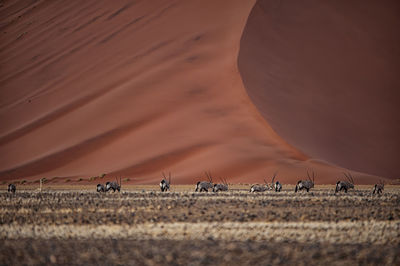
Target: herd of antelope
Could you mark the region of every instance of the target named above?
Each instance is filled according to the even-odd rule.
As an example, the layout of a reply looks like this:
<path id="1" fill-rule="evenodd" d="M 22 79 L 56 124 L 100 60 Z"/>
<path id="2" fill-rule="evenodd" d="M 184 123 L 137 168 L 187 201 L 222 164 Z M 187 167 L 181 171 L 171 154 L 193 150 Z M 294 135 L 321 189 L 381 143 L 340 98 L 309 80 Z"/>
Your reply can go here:
<path id="1" fill-rule="evenodd" d="M 228 191 L 229 187 L 226 178 L 220 178 L 222 183 L 213 183 L 213 177 L 209 171 L 204 173 L 208 180 L 206 181 L 198 181 L 195 187 L 195 192 L 208 192 L 211 188 L 213 192 Z M 280 192 L 283 187 L 279 181 L 275 181 L 276 175 L 277 177 L 277 172 L 275 172 L 272 177 L 269 184 L 265 178 L 263 185 L 256 184 L 251 186 L 250 192 L 263 192 L 269 190 L 273 190 L 276 192 Z M 307 169 L 307 179 L 299 180 L 296 185 L 294 192 L 297 192 L 301 190 L 305 190 L 309 192 L 311 188 L 314 188 L 315 180 L 315 172 L 312 170 L 311 175 Z M 354 189 L 354 181 L 353 176 L 349 173 L 343 173 L 346 179 L 345 181 L 340 180 L 336 183 L 335 192 L 336 193 L 343 191 L 347 193 L 349 189 Z M 106 192 L 110 190 L 110 187 L 115 192 L 114 186 L 116 186 L 118 191 L 120 191 L 121 183 L 107 182 L 105 188 L 100 184 L 97 185 L 97 192 Z M 170 191 L 171 179 L 171 174 L 169 171 L 168 181 L 166 175 L 162 173 L 163 178 L 160 183 L 160 188 L 161 192 Z M 374 185 L 373 194 L 382 194 L 383 192 L 385 183 L 380 179 L 379 183 Z"/>
<path id="2" fill-rule="evenodd" d="M 222 183 L 213 183 L 213 179 L 210 172 L 205 172 L 208 181 L 198 181 L 195 187 L 195 192 L 208 192 L 211 188 L 213 192 L 226 191 L 229 189 L 227 180 L 221 177 L 220 179 Z M 273 190 L 276 192 L 281 192 L 283 185 L 278 181 L 274 182 L 278 172 L 275 172 L 271 179 L 271 183 L 268 183 L 265 178 L 263 186 L 258 184 L 250 186 L 250 192 L 263 192 L 269 190 Z M 301 190 L 305 190 L 308 192 L 314 187 L 315 181 L 315 174 L 313 170 L 311 176 L 307 169 L 307 179 L 299 180 L 296 185 L 294 192 L 297 192 Z M 343 191 L 347 193 L 349 189 L 354 189 L 354 181 L 353 176 L 349 173 L 343 173 L 346 180 L 340 180 L 336 183 L 335 192 L 336 193 Z M 121 176 L 119 182 L 116 177 L 116 181 L 108 182 L 104 185 L 98 183 L 96 188 L 97 192 L 121 191 L 122 181 Z M 163 178 L 159 184 L 161 192 L 170 191 L 171 179 L 171 174 L 169 171 L 168 181 L 166 175 L 162 172 Z M 372 194 L 382 194 L 384 189 L 385 182 L 381 180 L 375 185 Z M 8 184 L 8 192 L 12 193 L 16 193 L 16 186 L 13 184 Z"/>

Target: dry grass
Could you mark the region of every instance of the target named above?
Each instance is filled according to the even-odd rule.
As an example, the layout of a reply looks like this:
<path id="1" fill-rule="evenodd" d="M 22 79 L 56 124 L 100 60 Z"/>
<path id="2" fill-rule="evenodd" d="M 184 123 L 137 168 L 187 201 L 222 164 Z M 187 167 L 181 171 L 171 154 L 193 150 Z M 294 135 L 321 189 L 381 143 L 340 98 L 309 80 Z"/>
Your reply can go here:
<path id="1" fill-rule="evenodd" d="M 360 187 L 348 193 L 335 194 L 332 186 L 318 186 L 310 193 L 294 193 L 289 186 L 285 192 L 248 193 L 248 185 L 234 185 L 232 191 L 225 193 L 193 193 L 194 186 L 174 186 L 172 192 L 164 193 L 158 192 L 158 186 L 125 186 L 122 193 L 94 193 L 94 186 L 84 187 L 64 186 L 51 189 L 47 185 L 42 193 L 29 187 L 19 186 L 16 194 L 0 193 L 0 233 L 1 245 L 0 264 L 36 264 L 53 263 L 76 264 L 143 264 L 147 265 L 174 264 L 212 265 L 219 264 L 233 265 L 276 264 L 336 264 L 340 265 L 369 264 L 400 264 L 400 188 L 394 186 L 388 187 L 383 195 L 372 195 L 369 187 Z M 106 254 L 109 248 L 112 255 Z"/>

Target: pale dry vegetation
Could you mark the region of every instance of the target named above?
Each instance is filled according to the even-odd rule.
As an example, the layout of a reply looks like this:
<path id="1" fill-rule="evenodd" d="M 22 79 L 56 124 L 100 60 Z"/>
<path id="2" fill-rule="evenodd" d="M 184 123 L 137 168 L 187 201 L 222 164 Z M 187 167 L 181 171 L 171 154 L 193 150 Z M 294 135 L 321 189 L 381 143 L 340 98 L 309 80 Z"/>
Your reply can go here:
<path id="1" fill-rule="evenodd" d="M 290 188 L 282 192 L 250 193 L 240 186 L 234 187 L 234 191 L 219 193 L 194 193 L 192 186 L 173 187 L 173 192 L 163 193 L 156 191 L 156 187 L 143 187 L 116 193 L 97 193 L 93 191 L 63 190 L 46 190 L 42 192 L 18 189 L 16 194 L 0 193 L 1 202 L 0 211 L 1 264 L 36 264 L 44 263 L 89 264 L 143 264 L 147 265 L 172 264 L 210 265 L 221 264 L 231 265 L 272 264 L 319 264 L 324 263 L 345 265 L 364 264 L 400 264 L 400 189 L 396 187 L 388 188 L 382 196 L 372 195 L 370 189 L 361 189 L 335 195 L 333 187 L 318 187 L 309 193 L 294 193 Z"/>

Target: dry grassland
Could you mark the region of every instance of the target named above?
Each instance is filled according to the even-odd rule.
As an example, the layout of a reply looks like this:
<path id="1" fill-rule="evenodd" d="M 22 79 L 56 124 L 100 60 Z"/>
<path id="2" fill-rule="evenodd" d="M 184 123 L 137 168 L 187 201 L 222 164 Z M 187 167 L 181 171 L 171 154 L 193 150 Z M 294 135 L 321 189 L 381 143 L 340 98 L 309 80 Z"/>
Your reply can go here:
<path id="1" fill-rule="evenodd" d="M 383 195 L 371 195 L 371 187 L 358 187 L 355 191 L 335 195 L 333 186 L 318 186 L 310 193 L 294 193 L 291 187 L 280 193 L 269 191 L 257 194 L 249 193 L 247 185 L 236 185 L 228 193 L 195 193 L 192 186 L 175 186 L 173 191 L 166 193 L 158 192 L 156 186 L 127 187 L 120 193 L 96 193 L 92 186 L 78 190 L 74 187 L 45 188 L 41 193 L 33 187 L 19 187 L 15 196 L 1 191 L 0 218 L 0 264 L 41 264 L 45 263 L 68 264 L 95 264 L 99 265 L 120 264 L 154 265 L 167 264 L 213 265 L 309 265 L 326 263 L 332 265 L 352 265 L 356 264 L 377 265 L 400 265 L 400 188 L 395 186 L 388 187 Z"/>

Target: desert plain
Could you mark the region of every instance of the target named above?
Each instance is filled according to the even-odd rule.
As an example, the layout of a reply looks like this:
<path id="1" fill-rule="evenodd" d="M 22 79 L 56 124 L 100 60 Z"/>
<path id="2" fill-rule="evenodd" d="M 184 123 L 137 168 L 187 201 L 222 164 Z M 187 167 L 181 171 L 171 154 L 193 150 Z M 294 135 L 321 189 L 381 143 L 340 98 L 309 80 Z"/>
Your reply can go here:
<path id="1" fill-rule="evenodd" d="M 292 265 L 399 265 L 400 258 L 400 186 L 388 186 L 382 195 L 373 195 L 371 186 L 361 186 L 348 192 L 334 193 L 334 186 L 318 186 L 310 192 L 294 192 L 294 186 L 287 185 L 282 192 L 267 191 L 262 193 L 249 193 L 247 185 L 231 185 L 230 192 L 194 192 L 194 186 L 177 185 L 171 191 L 163 193 L 155 186 L 126 187 L 121 192 L 98 193 L 93 186 L 79 189 L 69 187 L 47 188 L 41 192 L 36 189 L 22 189 L 15 194 L 1 192 L 0 214 L 1 262 L 8 265 L 17 264 L 40 264 L 107 265 L 111 264 L 132 265 Z"/>

